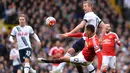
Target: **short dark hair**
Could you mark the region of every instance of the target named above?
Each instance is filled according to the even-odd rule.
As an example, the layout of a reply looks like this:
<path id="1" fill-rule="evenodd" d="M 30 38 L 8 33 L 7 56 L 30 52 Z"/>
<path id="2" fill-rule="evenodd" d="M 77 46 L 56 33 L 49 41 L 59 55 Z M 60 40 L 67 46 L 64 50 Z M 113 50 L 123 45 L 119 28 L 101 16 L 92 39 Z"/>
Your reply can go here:
<path id="1" fill-rule="evenodd" d="M 92 24 L 88 24 L 86 27 L 86 30 L 88 30 L 92 32 L 93 34 L 95 32 L 95 28 Z"/>
<path id="2" fill-rule="evenodd" d="M 19 17 L 25 17 L 26 19 L 26 15 L 24 14 L 20 14 Z"/>

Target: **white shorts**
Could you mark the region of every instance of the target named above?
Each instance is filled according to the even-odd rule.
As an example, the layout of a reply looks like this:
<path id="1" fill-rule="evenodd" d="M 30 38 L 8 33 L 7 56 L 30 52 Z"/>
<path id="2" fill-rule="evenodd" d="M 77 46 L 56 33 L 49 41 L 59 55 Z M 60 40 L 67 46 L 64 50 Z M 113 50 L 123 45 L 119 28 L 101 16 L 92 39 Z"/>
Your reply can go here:
<path id="1" fill-rule="evenodd" d="M 84 64 L 85 63 L 87 65 L 91 63 L 91 62 L 86 61 L 86 60 L 83 55 L 82 52 L 83 51 L 79 52 L 79 54 L 75 56 L 70 58 L 70 62 L 79 63 L 83 63 Z"/>
<path id="2" fill-rule="evenodd" d="M 108 66 L 113 69 L 117 68 L 116 67 L 116 56 L 103 56 L 102 66 Z"/>

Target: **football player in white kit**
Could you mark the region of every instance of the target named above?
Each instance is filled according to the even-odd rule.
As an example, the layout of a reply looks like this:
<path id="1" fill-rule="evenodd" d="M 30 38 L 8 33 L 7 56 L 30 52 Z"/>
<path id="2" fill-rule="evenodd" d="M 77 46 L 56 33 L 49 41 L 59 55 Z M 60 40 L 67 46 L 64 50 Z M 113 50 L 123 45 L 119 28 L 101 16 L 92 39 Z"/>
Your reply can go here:
<path id="1" fill-rule="evenodd" d="M 38 43 L 40 49 L 41 43 L 38 37 L 34 32 L 31 26 L 27 25 L 26 22 L 26 18 L 25 14 L 20 14 L 19 19 L 19 25 L 14 27 L 11 32 L 11 35 L 9 39 L 12 44 L 14 44 L 15 43 L 14 38 L 15 37 L 17 41 L 18 45 L 19 55 L 20 53 L 20 59 L 23 64 L 24 62 L 24 73 L 29 73 L 29 71 L 33 73 L 36 73 L 36 71 L 32 69 L 32 67 L 30 65 L 30 58 L 32 53 L 32 49 L 30 41 L 30 35 L 34 37 L 34 38 Z"/>
<path id="2" fill-rule="evenodd" d="M 92 24 L 95 28 L 95 34 L 99 26 L 101 29 L 102 36 L 100 38 L 100 42 L 102 39 L 102 37 L 105 33 L 105 28 L 106 30 L 104 22 L 93 12 L 93 2 L 91 1 L 84 1 L 83 4 L 83 9 L 85 13 L 84 17 L 83 18 L 83 19 L 80 24 L 76 26 L 73 30 L 67 33 L 63 34 L 60 35 L 63 37 L 67 37 L 68 34 L 71 34 L 78 31 L 85 26 L 89 24 Z M 66 52 L 65 56 L 70 56 L 75 52 L 81 51 L 84 47 L 85 39 L 84 41 L 85 37 L 84 37 L 80 39 L 73 44 L 72 47 L 68 49 L 67 54 Z M 94 73 L 95 73 L 95 72 L 94 68 L 92 64 L 91 64 L 87 66 L 87 69 L 90 71 L 88 72 Z M 61 63 L 57 68 L 56 71 L 62 69 L 64 68 L 62 67 L 64 67 L 66 63 L 65 62 Z M 80 66 L 77 67 L 79 72 L 82 73 L 84 72 L 81 72 L 82 67 Z"/>
<path id="3" fill-rule="evenodd" d="M 21 63 L 18 49 L 17 48 L 17 44 L 12 45 L 15 47 L 11 49 L 9 57 L 10 57 L 10 60 L 13 60 L 13 73 L 22 73 L 21 68 Z"/>

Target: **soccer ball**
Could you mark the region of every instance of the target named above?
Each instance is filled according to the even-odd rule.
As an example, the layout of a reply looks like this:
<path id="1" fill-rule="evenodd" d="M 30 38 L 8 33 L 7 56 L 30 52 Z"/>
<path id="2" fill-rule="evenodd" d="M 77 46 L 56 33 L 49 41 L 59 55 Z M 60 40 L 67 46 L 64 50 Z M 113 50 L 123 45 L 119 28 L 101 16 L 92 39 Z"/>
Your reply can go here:
<path id="1" fill-rule="evenodd" d="M 46 20 L 46 25 L 51 26 L 55 25 L 56 23 L 56 19 L 54 17 L 50 16 L 51 17 L 47 17 Z"/>

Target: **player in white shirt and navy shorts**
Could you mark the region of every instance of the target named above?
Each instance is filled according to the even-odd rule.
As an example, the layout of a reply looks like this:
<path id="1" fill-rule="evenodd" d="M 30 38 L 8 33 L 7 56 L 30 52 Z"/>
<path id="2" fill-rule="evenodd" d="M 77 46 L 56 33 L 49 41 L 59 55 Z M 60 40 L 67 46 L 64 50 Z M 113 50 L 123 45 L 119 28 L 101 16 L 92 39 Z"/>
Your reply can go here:
<path id="1" fill-rule="evenodd" d="M 99 26 L 102 30 L 101 31 L 102 34 L 105 34 L 105 25 L 103 21 L 93 12 L 93 2 L 91 1 L 84 1 L 83 4 L 83 9 L 85 13 L 84 17 L 80 24 L 77 26 L 71 31 L 67 33 L 63 34 L 60 35 L 63 37 L 69 37 L 66 35 L 74 33 L 78 31 L 85 26 L 89 25 L 90 24 L 94 26 L 95 28 L 95 34 Z M 70 56 L 75 52 L 81 51 L 84 47 L 85 37 L 82 38 L 75 42 L 71 48 L 69 49 L 68 50 L 66 54 L 64 55 L 66 56 Z M 91 65 L 86 68 L 90 71 L 88 72 L 95 73 L 94 67 Z M 65 65 L 67 63 L 61 63 L 57 68 L 56 70 L 58 70 L 62 69 Z M 81 67 L 79 66 L 78 70 L 80 73 L 84 73 L 82 72 L 81 71 Z M 102 40 L 102 37 L 101 38 Z"/>
<path id="2" fill-rule="evenodd" d="M 9 57 L 10 57 L 10 60 L 13 60 L 13 73 L 22 73 L 21 68 L 22 70 L 22 67 L 20 59 L 19 52 L 17 48 L 17 44 L 13 45 L 16 47 L 12 49 L 11 49 Z"/>
<path id="3" fill-rule="evenodd" d="M 32 49 L 30 39 L 30 35 L 34 37 L 34 39 L 38 42 L 39 48 L 41 45 L 41 43 L 38 37 L 34 32 L 31 26 L 27 25 L 26 24 L 26 18 L 25 20 L 26 16 L 23 14 L 22 13 L 19 17 L 19 25 L 16 26 L 12 29 L 10 38 L 9 39 L 12 44 L 16 43 L 15 42 L 13 38 L 15 37 L 17 41 L 18 45 L 19 55 L 20 53 L 20 59 L 23 64 L 24 62 L 24 73 L 29 73 L 30 70 L 32 73 L 36 73 L 36 71 L 32 69 L 32 67 L 30 65 L 30 58 L 32 53 Z"/>

